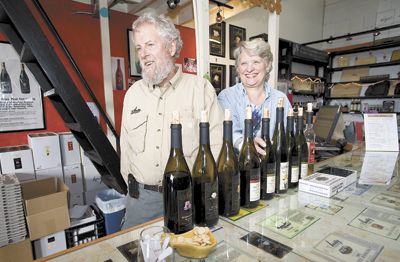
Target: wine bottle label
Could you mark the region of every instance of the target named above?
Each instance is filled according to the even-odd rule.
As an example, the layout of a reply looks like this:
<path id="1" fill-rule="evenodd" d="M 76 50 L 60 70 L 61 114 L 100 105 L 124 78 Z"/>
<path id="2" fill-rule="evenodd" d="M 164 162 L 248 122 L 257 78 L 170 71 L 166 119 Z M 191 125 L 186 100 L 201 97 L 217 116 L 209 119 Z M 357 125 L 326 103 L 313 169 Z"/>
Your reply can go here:
<path id="1" fill-rule="evenodd" d="M 279 190 L 286 190 L 288 186 L 288 162 L 282 162 L 280 165 L 280 183 Z"/>
<path id="2" fill-rule="evenodd" d="M 267 174 L 267 184 L 266 193 L 274 193 L 275 191 L 275 183 L 276 179 L 275 177 L 275 173 L 270 173 L 272 174 Z"/>
<path id="3" fill-rule="evenodd" d="M 184 228 L 193 224 L 193 220 L 192 213 L 193 215 L 192 208 L 192 201 L 191 203 L 192 195 L 192 191 L 190 187 L 184 190 L 177 190 L 178 213 L 178 220 L 179 226 L 180 228 Z"/>
<path id="4" fill-rule="evenodd" d="M 314 164 L 315 162 L 315 142 L 307 142 L 308 150 L 308 163 L 310 164 Z"/>
<path id="5" fill-rule="evenodd" d="M 305 178 L 307 176 L 308 170 L 308 163 L 301 163 L 301 171 L 300 169 L 301 174 L 301 178 Z"/>
<path id="6" fill-rule="evenodd" d="M 217 191 L 218 193 L 217 186 L 218 186 L 216 182 L 212 183 L 205 183 L 204 189 L 205 197 L 205 218 L 208 220 L 212 220 L 217 218 L 219 214 L 218 211 L 218 198 Z"/>
<path id="7" fill-rule="evenodd" d="M 260 168 L 254 168 L 250 170 L 250 201 L 258 201 L 260 198 Z"/>
<path id="8" fill-rule="evenodd" d="M 289 182 L 294 183 L 298 182 L 299 178 L 299 167 L 297 166 L 292 166 L 291 173 L 291 181 Z"/>

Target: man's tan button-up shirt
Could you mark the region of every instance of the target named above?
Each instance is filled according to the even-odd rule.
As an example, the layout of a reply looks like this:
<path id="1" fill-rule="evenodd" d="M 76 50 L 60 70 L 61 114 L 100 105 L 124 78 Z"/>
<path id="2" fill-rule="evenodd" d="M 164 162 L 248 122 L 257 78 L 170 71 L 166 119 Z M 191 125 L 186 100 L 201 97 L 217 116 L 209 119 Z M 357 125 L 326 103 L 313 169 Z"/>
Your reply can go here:
<path id="1" fill-rule="evenodd" d="M 133 174 L 137 181 L 144 184 L 153 185 L 161 184 L 164 170 L 169 156 L 170 146 L 170 127 L 173 111 L 179 111 L 182 127 L 182 143 L 184 155 L 190 169 L 191 169 L 195 160 L 199 143 L 199 123 L 201 110 L 207 110 L 209 114 L 210 130 L 210 142 L 213 155 L 216 161 L 222 142 L 222 128 L 223 116 L 213 87 L 208 81 L 195 75 L 185 74 L 178 70 L 176 74 L 167 85 L 162 88 L 147 85 L 143 80 L 135 82 L 126 93 L 123 108 L 120 144 L 121 150 L 121 173 L 126 181 L 129 173 Z"/>

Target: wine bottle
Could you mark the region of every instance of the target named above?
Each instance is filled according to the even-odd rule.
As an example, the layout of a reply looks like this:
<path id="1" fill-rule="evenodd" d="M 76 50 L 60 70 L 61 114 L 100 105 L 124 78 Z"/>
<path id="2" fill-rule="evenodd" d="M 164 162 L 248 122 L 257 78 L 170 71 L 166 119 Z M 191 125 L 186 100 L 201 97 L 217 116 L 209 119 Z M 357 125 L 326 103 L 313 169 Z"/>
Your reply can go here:
<path id="1" fill-rule="evenodd" d="M 289 188 L 293 188 L 297 187 L 299 178 L 298 154 L 298 150 L 296 146 L 296 138 L 294 132 L 294 113 L 292 108 L 290 108 L 288 112 L 287 121 L 287 129 L 286 136 L 287 146 L 288 164 L 289 162 L 288 169 L 288 186 Z"/>
<path id="2" fill-rule="evenodd" d="M 21 93 L 25 94 L 29 94 L 30 92 L 30 86 L 29 79 L 25 71 L 25 67 L 24 64 L 21 63 L 21 70 L 19 80 L 20 78 L 20 83 Z"/>
<path id="3" fill-rule="evenodd" d="M 193 190 L 192 185 L 192 178 L 187 164 L 184 157 L 182 149 L 182 140 L 181 131 L 182 127 L 180 123 L 178 111 L 174 111 L 173 114 L 171 126 L 171 146 L 170 153 L 164 173 L 163 181 L 164 219 L 164 225 L 169 228 L 171 232 L 178 234 L 186 232 L 193 228 L 193 199 L 192 194 Z"/>
<path id="4" fill-rule="evenodd" d="M 278 98 L 278 104 L 276 110 L 277 121 L 274 132 L 273 139 L 273 146 L 276 157 L 276 166 L 275 164 L 276 172 L 276 181 L 275 192 L 279 194 L 287 192 L 288 184 L 288 161 L 285 134 L 283 119 L 284 117 L 284 110 L 283 105 L 284 101 L 283 98 Z"/>
<path id="5" fill-rule="evenodd" d="M 218 180 L 219 188 L 218 186 L 219 198 L 219 214 L 225 216 L 232 216 L 238 214 L 240 209 L 240 176 L 238 162 L 236 155 L 234 151 L 232 139 L 232 126 L 231 113 L 229 109 L 225 109 L 225 119 L 223 123 L 223 142 L 221 150 L 218 159 L 217 163 L 218 171 Z"/>
<path id="6" fill-rule="evenodd" d="M 307 176 L 308 172 L 308 147 L 304 134 L 304 129 L 303 108 L 299 106 L 298 111 L 297 123 L 296 132 L 296 143 L 297 151 L 299 152 L 297 158 L 298 158 L 299 172 L 299 178 L 304 178 Z"/>
<path id="7" fill-rule="evenodd" d="M 272 199 L 275 191 L 275 175 L 276 177 L 275 170 L 275 154 L 273 150 L 272 151 L 272 146 L 269 133 L 270 133 L 270 124 L 269 109 L 264 107 L 263 113 L 261 133 L 261 137 L 264 141 L 266 145 L 263 149 L 267 153 L 259 158 L 261 158 L 261 199 L 266 200 Z"/>
<path id="8" fill-rule="evenodd" d="M 308 103 L 307 106 L 307 110 L 306 114 L 307 118 L 307 122 L 304 134 L 307 143 L 308 149 L 308 170 L 307 175 L 311 175 L 314 171 L 315 157 L 315 133 L 313 129 L 313 116 L 312 103 Z"/>
<path id="9" fill-rule="evenodd" d="M 1 93 L 6 94 L 12 93 L 12 89 L 11 80 L 9 75 L 6 69 L 6 67 L 5 62 L 2 62 L 0 78 L 1 86 L 1 90 L 0 88 Z"/>
<path id="10" fill-rule="evenodd" d="M 120 63 L 120 59 L 117 59 L 117 68 L 115 73 L 116 89 L 117 90 L 123 90 L 123 76 Z"/>
<path id="11" fill-rule="evenodd" d="M 192 174 L 193 178 L 194 205 L 195 223 L 198 225 L 211 227 L 217 223 L 219 218 L 218 199 L 218 179 L 216 163 L 210 149 L 209 128 L 207 113 L 206 111 L 201 111 L 200 125 L 200 143 L 197 156 L 193 166 L 193 170 Z"/>
<path id="12" fill-rule="evenodd" d="M 252 208 L 257 206 L 259 202 L 260 196 L 260 177 L 261 173 L 260 166 L 260 160 L 258 156 L 254 144 L 253 135 L 252 111 L 251 107 L 246 107 L 246 117 L 244 121 L 245 126 L 244 133 L 244 138 L 239 157 L 240 179 L 240 195 L 241 205 L 248 208 Z"/>

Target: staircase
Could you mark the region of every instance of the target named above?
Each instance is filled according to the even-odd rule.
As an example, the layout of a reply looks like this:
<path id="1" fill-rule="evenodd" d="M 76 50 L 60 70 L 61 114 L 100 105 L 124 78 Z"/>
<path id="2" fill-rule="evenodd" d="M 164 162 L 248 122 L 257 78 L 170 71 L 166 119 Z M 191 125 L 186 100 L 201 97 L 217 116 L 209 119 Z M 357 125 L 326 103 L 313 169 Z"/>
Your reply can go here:
<path id="1" fill-rule="evenodd" d="M 25 64 L 35 77 L 41 87 L 44 96 L 48 97 L 64 121 L 84 150 L 85 154 L 92 162 L 102 177 L 102 181 L 108 186 L 123 194 L 127 194 L 127 186 L 120 172 L 120 160 L 117 153 L 109 141 L 81 95 L 77 87 L 58 56 L 24 0 L 0 0 L 0 31 L 4 33 L 20 57 L 21 62 Z M 56 31 L 37 0 L 33 0 L 38 11 L 48 28 L 56 38 L 61 48 L 65 53 L 86 88 L 115 136 L 118 137 L 111 123 L 97 101 L 69 53 L 63 44 Z"/>

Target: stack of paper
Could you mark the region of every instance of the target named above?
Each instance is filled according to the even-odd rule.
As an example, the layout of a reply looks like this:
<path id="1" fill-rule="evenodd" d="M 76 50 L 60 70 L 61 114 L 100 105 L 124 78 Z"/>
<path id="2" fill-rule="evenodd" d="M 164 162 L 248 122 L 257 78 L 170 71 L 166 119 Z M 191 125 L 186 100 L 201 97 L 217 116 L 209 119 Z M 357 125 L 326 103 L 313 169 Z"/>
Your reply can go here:
<path id="1" fill-rule="evenodd" d="M 0 175 L 0 247 L 23 240 L 24 240 L 27 234 L 26 229 L 21 190 L 19 182 L 15 174 L 8 174 L 4 175 Z"/>

